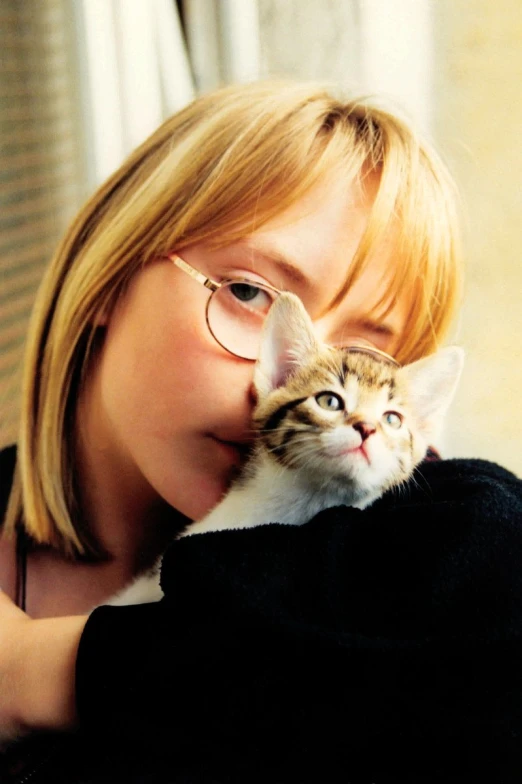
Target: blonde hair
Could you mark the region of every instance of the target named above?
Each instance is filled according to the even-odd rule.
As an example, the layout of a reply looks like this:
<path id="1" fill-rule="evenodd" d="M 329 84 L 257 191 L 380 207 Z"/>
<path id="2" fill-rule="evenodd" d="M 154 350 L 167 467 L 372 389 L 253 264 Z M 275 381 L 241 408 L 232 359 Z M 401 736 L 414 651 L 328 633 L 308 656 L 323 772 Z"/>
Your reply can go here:
<path id="1" fill-rule="evenodd" d="M 375 170 L 381 178 L 368 226 L 347 275 L 346 290 L 363 270 L 371 251 L 392 227 L 398 262 L 390 270 L 388 299 L 380 304 L 384 313 L 399 292 L 407 293 L 411 305 L 406 333 L 397 359 L 407 362 L 433 351 L 444 336 L 454 312 L 460 289 L 459 246 L 453 182 L 438 157 L 401 119 L 366 100 L 340 100 L 315 85 L 267 82 L 225 88 L 197 100 L 168 120 L 142 144 L 86 204 L 68 230 L 49 267 L 37 298 L 27 340 L 22 399 L 22 412 L 16 472 L 4 529 L 10 533 L 20 523 L 34 540 L 57 547 L 67 554 L 100 556 L 101 551 L 82 515 L 76 479 L 74 436 L 75 398 L 93 353 L 96 318 L 101 312 L 109 313 L 130 278 L 147 262 L 202 239 L 224 245 L 246 235 L 296 200 L 329 173 L 345 173 L 347 186 Z"/>

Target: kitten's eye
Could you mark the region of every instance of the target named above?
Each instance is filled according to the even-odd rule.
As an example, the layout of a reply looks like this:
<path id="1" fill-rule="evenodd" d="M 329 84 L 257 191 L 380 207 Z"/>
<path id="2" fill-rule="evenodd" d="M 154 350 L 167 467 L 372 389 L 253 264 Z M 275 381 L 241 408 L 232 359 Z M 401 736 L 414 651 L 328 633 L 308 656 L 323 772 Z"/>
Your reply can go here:
<path id="1" fill-rule="evenodd" d="M 383 416 L 384 421 L 393 429 L 400 429 L 402 425 L 403 421 L 403 417 L 398 413 L 393 411 L 388 411 Z"/>
<path id="2" fill-rule="evenodd" d="M 344 402 L 340 396 L 335 393 L 329 392 L 324 392 L 319 394 L 315 396 L 316 401 L 320 407 L 326 410 L 333 411 L 344 410 Z"/>

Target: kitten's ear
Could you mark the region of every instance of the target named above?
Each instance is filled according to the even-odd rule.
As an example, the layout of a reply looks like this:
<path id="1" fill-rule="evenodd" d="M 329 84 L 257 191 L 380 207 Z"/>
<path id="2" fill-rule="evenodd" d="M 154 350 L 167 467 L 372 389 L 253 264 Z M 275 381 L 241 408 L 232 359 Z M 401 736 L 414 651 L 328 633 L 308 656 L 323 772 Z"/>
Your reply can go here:
<path id="1" fill-rule="evenodd" d="M 299 298 L 295 295 L 285 291 L 277 297 L 269 312 L 264 325 L 259 357 L 256 364 L 254 375 L 254 386 L 259 397 L 263 397 L 275 389 L 285 384 L 288 377 L 295 367 L 303 364 L 312 353 L 318 349 L 319 345 L 314 333 L 311 320 Z"/>
<path id="2" fill-rule="evenodd" d="M 454 396 L 464 363 L 464 352 L 460 347 L 452 346 L 443 349 L 432 355 L 404 367 L 398 372 L 407 380 L 409 402 L 417 419 L 419 427 L 428 440 L 437 436 L 442 424 L 443 418 Z"/>

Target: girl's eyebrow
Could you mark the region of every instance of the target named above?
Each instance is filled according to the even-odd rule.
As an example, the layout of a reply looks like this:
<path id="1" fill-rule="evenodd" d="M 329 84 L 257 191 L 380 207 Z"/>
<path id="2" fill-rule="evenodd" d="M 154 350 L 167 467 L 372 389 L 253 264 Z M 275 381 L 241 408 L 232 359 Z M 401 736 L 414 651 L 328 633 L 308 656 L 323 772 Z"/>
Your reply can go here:
<path id="1" fill-rule="evenodd" d="M 276 263 L 286 277 L 300 287 L 310 287 L 312 284 L 309 278 L 302 272 L 297 263 L 288 257 L 289 256 L 278 249 L 250 239 L 240 243 L 245 249 L 250 250 L 258 256 L 270 262 Z"/>
<path id="2" fill-rule="evenodd" d="M 368 318 L 360 321 L 360 326 L 368 331 L 385 337 L 394 338 L 397 336 L 397 332 L 391 324 L 379 321 L 376 319 Z"/>

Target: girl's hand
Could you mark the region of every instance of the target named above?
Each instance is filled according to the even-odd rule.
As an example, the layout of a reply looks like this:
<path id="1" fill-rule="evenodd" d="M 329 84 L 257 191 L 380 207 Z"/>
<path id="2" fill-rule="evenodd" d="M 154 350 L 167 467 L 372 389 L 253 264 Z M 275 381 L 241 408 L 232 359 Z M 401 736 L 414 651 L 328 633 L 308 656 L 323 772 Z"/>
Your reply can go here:
<path id="1" fill-rule="evenodd" d="M 77 648 L 87 617 L 81 616 L 33 620 L 18 608 L 4 593 L 0 591 L 0 741 L 12 739 L 31 729 L 67 729 L 74 726 L 76 716 L 75 705 L 75 667 Z"/>

